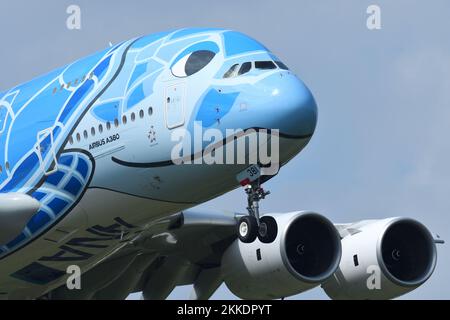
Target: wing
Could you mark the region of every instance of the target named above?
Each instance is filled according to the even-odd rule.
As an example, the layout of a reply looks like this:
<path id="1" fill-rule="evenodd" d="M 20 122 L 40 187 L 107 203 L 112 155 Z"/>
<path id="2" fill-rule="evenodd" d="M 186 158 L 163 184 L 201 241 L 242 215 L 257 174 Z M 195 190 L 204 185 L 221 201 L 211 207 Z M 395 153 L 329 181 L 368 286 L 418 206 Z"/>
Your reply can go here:
<path id="1" fill-rule="evenodd" d="M 0 194 L 0 245 L 6 244 L 20 234 L 30 219 L 40 208 L 40 203 L 28 195 L 19 193 L 7 193 L 3 194 Z"/>
<path id="2" fill-rule="evenodd" d="M 236 227 L 237 221 L 235 213 L 219 212 L 205 212 L 196 210 L 179 213 L 165 219 L 157 221 L 135 240 L 107 258 L 92 269 L 82 275 L 82 290 L 69 290 L 64 286 L 59 288 L 48 294 L 48 298 L 57 299 L 125 299 L 130 293 L 142 291 L 144 299 L 165 299 L 177 286 L 193 284 L 194 288 L 191 295 L 191 299 L 208 299 L 223 282 L 220 271 L 221 257 L 228 247 L 236 238 Z"/>
<path id="3" fill-rule="evenodd" d="M 47 297 L 58 299 L 124 299 L 132 292 L 143 292 L 143 299 L 166 299 L 176 286 L 193 284 L 192 299 L 208 299 L 225 280 L 228 287 L 237 297 L 245 299 L 273 299 L 294 295 L 321 285 L 328 295 L 336 300 L 351 297 L 357 299 L 383 298 L 388 299 L 397 297 L 416 288 L 431 275 L 436 259 L 435 243 L 443 242 L 437 235 L 432 237 L 426 227 L 414 220 L 406 218 L 390 218 L 378 220 L 368 220 L 347 224 L 335 224 L 317 213 L 306 211 L 274 214 L 270 216 L 278 226 L 279 234 L 270 245 L 257 241 L 250 243 L 236 241 L 236 226 L 241 214 L 218 212 L 186 211 L 155 222 L 146 231 L 82 275 L 82 290 L 69 290 L 64 286 L 52 291 Z M 424 262 L 416 267 L 423 281 L 406 286 L 396 280 L 384 269 L 382 276 L 389 285 L 386 290 L 380 291 L 367 290 L 366 284 L 367 266 L 379 265 L 380 248 L 378 244 L 380 237 L 388 238 L 386 252 L 390 253 L 391 247 L 396 249 L 398 237 L 393 238 L 389 236 L 398 233 L 398 226 L 402 227 L 400 244 L 407 243 L 406 252 L 417 252 Z M 360 286 L 366 289 L 354 290 Z"/>

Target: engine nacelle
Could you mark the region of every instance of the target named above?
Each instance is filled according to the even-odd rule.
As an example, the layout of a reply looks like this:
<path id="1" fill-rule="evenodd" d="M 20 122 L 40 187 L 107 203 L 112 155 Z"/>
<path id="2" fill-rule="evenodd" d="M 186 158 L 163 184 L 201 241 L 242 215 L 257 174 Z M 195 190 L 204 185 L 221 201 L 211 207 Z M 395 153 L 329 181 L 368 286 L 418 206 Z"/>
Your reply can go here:
<path id="1" fill-rule="evenodd" d="M 322 286 L 329 297 L 333 299 L 391 299 L 402 295 L 420 286 L 430 277 L 434 270 L 437 258 L 436 249 L 433 237 L 426 227 L 415 220 L 403 218 L 390 218 L 382 220 L 361 222 L 348 228 L 349 235 L 345 236 L 342 241 L 342 256 L 339 268 L 335 274 Z"/>
<path id="2" fill-rule="evenodd" d="M 222 260 L 222 272 L 226 285 L 235 295 L 243 299 L 274 299 L 294 295 L 315 287 L 330 277 L 338 268 L 341 255 L 341 247 L 340 236 L 333 224 L 326 218 L 318 214 L 310 212 L 295 212 L 283 214 L 270 214 L 276 220 L 278 227 L 278 233 L 274 242 L 269 244 L 262 243 L 258 239 L 252 243 L 243 243 L 237 240 L 227 249 Z"/>

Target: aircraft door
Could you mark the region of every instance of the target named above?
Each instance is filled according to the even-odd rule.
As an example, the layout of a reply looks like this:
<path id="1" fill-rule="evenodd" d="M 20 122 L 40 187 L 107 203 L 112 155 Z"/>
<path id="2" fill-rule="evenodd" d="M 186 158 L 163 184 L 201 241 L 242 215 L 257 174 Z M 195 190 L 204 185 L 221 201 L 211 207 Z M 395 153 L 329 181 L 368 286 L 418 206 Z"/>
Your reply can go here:
<path id="1" fill-rule="evenodd" d="M 178 83 L 167 86 L 165 92 L 165 105 L 166 125 L 168 129 L 173 129 L 179 127 L 183 125 L 185 121 L 185 107 L 186 91 L 186 87 L 184 83 Z"/>

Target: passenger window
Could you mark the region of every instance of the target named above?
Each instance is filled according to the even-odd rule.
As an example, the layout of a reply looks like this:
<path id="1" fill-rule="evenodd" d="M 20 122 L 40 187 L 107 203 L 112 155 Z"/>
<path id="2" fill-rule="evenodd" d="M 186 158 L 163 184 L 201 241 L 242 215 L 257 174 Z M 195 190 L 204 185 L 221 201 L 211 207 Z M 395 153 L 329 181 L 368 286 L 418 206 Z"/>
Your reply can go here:
<path id="1" fill-rule="evenodd" d="M 125 126 L 127 123 L 127 117 L 124 115 L 122 119 L 122 122 Z"/>
<path id="2" fill-rule="evenodd" d="M 79 143 L 81 139 L 81 137 L 80 133 L 77 133 L 76 138 Z"/>
<path id="3" fill-rule="evenodd" d="M 107 122 L 106 127 L 108 131 L 111 129 L 111 123 L 109 122 Z"/>
<path id="4" fill-rule="evenodd" d="M 235 74 L 239 67 L 239 64 L 235 64 L 224 74 L 223 78 L 233 78 L 231 77 L 235 76 Z"/>
<path id="5" fill-rule="evenodd" d="M 151 116 L 153 115 L 153 109 L 151 106 L 148 110 L 148 115 Z"/>
<path id="6" fill-rule="evenodd" d="M 94 136 L 95 136 L 95 129 L 93 126 L 91 129 L 91 135 Z"/>
<path id="7" fill-rule="evenodd" d="M 242 75 L 249 72 L 251 70 L 252 66 L 251 62 L 247 62 L 243 64 L 242 65 L 238 73 L 238 75 Z"/>
<path id="8" fill-rule="evenodd" d="M 119 126 L 119 122 L 117 118 L 114 120 L 114 124 L 116 128 Z"/>
<path id="9" fill-rule="evenodd" d="M 140 110 L 139 115 L 140 118 L 142 119 L 144 116 L 144 111 L 142 110 Z"/>
<path id="10" fill-rule="evenodd" d="M 276 69 L 276 66 L 274 62 L 272 61 L 256 61 L 255 64 L 255 68 L 257 69 L 268 70 L 272 69 Z"/>
<path id="11" fill-rule="evenodd" d="M 99 133 L 102 134 L 103 132 L 103 127 L 100 123 L 99 128 Z"/>
<path id="12" fill-rule="evenodd" d="M 84 138 L 87 139 L 88 137 L 88 132 L 85 130 L 83 133 Z"/>
<path id="13" fill-rule="evenodd" d="M 135 120 L 135 113 L 133 113 L 135 112 L 131 113 L 131 121 L 134 122 Z"/>
<path id="14" fill-rule="evenodd" d="M 73 139 L 72 135 L 69 139 L 70 146 L 71 144 L 72 146 L 74 142 Z"/>

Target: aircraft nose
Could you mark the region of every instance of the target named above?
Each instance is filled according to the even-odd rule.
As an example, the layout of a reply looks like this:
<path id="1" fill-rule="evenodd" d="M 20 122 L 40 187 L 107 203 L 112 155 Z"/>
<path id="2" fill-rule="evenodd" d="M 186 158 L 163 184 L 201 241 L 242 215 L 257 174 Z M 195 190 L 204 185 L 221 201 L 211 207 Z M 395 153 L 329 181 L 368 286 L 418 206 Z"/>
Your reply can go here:
<path id="1" fill-rule="evenodd" d="M 318 111 L 316 102 L 311 92 L 303 82 L 299 78 L 292 74 L 282 74 L 277 82 L 278 84 L 272 91 L 273 98 L 277 99 L 278 116 L 276 117 L 277 124 L 274 123 L 273 129 L 278 126 L 278 128 L 281 134 L 297 137 L 305 137 L 310 136 L 314 133 L 317 123 Z"/>

